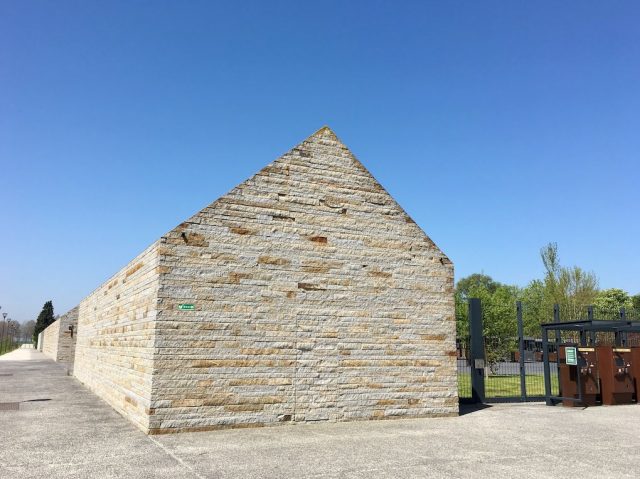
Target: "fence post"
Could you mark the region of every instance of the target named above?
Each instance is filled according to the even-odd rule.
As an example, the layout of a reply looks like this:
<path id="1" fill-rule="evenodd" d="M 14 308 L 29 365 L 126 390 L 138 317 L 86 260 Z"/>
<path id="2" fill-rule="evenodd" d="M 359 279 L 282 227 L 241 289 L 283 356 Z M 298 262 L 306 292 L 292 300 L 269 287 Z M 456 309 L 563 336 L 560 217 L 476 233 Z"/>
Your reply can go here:
<path id="1" fill-rule="evenodd" d="M 561 332 L 557 329 L 554 333 L 555 346 L 556 360 L 556 367 L 559 368 L 559 349 L 561 341 Z M 558 303 L 555 303 L 553 307 L 553 313 L 554 319 L 552 320 L 556 323 L 560 323 L 560 307 Z M 559 396 L 562 396 L 562 392 L 559 380 L 558 382 L 558 388 Z"/>
<path id="2" fill-rule="evenodd" d="M 594 331 L 590 331 L 589 334 L 589 341 L 591 346 L 594 346 L 596 342 L 596 332 Z M 589 307 L 588 305 L 588 317 L 589 321 L 593 321 L 594 319 L 594 308 L 591 304 Z"/>
<path id="3" fill-rule="evenodd" d="M 553 322 L 557 323 L 560 322 L 560 307 L 558 303 L 553 304 Z M 559 344 L 560 340 L 559 335 L 560 337 L 560 332 L 556 330 L 555 332 L 554 330 L 554 336 L 556 348 Z"/>
<path id="4" fill-rule="evenodd" d="M 471 298 L 468 300 L 469 316 L 471 376 L 472 398 L 474 402 L 485 403 L 485 382 L 484 377 L 485 357 L 481 301 L 477 298 Z"/>
<path id="5" fill-rule="evenodd" d="M 520 367 L 520 379 L 521 399 L 523 402 L 526 401 L 526 381 L 524 340 L 523 325 L 523 321 L 522 302 L 517 300 L 516 304 L 517 320 L 519 343 L 519 351 L 520 355 L 519 359 Z"/>
<path id="6" fill-rule="evenodd" d="M 626 330 L 621 332 L 616 332 L 616 344 L 625 347 L 627 346 L 627 334 Z M 620 320 L 625 321 L 626 319 L 626 309 L 622 306 L 619 311 Z"/>
<path id="7" fill-rule="evenodd" d="M 548 339 L 548 333 L 547 329 L 543 327 L 542 330 L 543 357 L 544 376 L 545 392 L 545 401 L 547 406 L 551 406 L 554 405 L 553 401 L 551 398 L 552 393 L 551 389 L 550 366 L 549 362 Z M 561 392 L 559 396 L 562 396 Z"/>

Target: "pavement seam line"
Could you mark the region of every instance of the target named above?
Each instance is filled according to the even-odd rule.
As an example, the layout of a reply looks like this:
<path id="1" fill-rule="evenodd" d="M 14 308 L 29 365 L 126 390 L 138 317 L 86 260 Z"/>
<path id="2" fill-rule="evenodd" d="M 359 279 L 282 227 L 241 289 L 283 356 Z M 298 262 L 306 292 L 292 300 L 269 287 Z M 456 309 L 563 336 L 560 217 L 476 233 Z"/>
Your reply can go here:
<path id="1" fill-rule="evenodd" d="M 158 447 L 179 464 L 192 473 L 199 479 L 210 479 L 198 473 L 193 467 L 188 464 L 182 459 L 172 452 L 165 446 L 157 440 L 150 436 L 146 437 L 151 441 Z"/>

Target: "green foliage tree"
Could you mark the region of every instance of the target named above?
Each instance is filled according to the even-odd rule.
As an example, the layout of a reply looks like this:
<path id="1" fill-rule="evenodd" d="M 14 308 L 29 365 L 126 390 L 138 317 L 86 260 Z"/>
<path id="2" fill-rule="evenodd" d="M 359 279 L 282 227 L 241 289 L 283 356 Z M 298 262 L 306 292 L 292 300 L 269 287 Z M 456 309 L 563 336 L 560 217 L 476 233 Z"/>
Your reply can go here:
<path id="1" fill-rule="evenodd" d="M 476 273 L 459 280 L 456 286 L 456 290 L 461 296 L 466 298 L 473 297 L 473 291 L 486 291 L 493 295 L 501 284 L 501 283 L 494 281 L 489 275 Z"/>
<path id="2" fill-rule="evenodd" d="M 494 367 L 501 361 L 510 360 L 511 353 L 517 348 L 517 330 L 516 301 L 519 295 L 519 289 L 514 286 L 500 285 L 495 292 L 481 299 L 483 306 L 483 325 L 485 337 L 485 355 L 489 368 L 495 373 Z"/>
<path id="3" fill-rule="evenodd" d="M 33 340 L 34 344 L 37 343 L 37 339 L 39 334 L 51 324 L 55 321 L 54 312 L 52 301 L 45 302 L 42 310 L 38 316 L 36 322 L 33 334 Z"/>
<path id="4" fill-rule="evenodd" d="M 638 312 L 640 312 L 640 294 L 638 294 L 631 297 L 631 298 L 633 309 L 634 309 Z"/>
<path id="5" fill-rule="evenodd" d="M 504 285 L 493 280 L 490 276 L 482 274 L 474 274 L 459 281 L 456 288 L 456 300 L 457 308 L 456 313 L 458 337 L 467 337 L 469 325 L 466 303 L 467 298 L 477 298 L 481 300 L 483 313 L 483 332 L 487 343 L 486 360 L 490 368 L 495 366 L 498 362 L 508 358 L 516 345 L 516 334 L 517 330 L 515 304 L 519 291 L 518 287 Z"/>
<path id="6" fill-rule="evenodd" d="M 550 243 L 541 249 L 541 258 L 546 271 L 544 281 L 545 291 L 544 310 L 551 311 L 554 303 L 559 304 L 563 320 L 585 319 L 583 317 L 585 307 L 593 303 L 598 292 L 598 280 L 594 273 L 586 271 L 577 266 L 569 267 L 560 266 L 557 243 Z"/>
<path id="7" fill-rule="evenodd" d="M 539 337 L 541 324 L 553 321 L 553 310 L 548 308 L 548 301 L 546 301 L 546 290 L 544 281 L 536 279 L 532 281 L 524 288 L 520 291 L 520 301 L 522 301 L 524 336 Z"/>
<path id="8" fill-rule="evenodd" d="M 545 292 L 544 297 L 546 302 L 557 303 L 562 300 L 559 283 L 560 267 L 557 248 L 557 243 L 549 243 L 541 249 L 540 254 L 545 270 L 544 284 Z"/>
<path id="9" fill-rule="evenodd" d="M 489 276 L 482 273 L 476 273 L 459 280 L 456 285 L 455 294 L 456 306 L 457 334 L 459 338 L 466 338 L 468 335 L 468 311 L 467 300 L 470 298 L 485 298 L 489 295 L 492 295 L 501 284 L 496 282 Z"/>
<path id="10" fill-rule="evenodd" d="M 466 340 L 469 335 L 468 308 L 467 303 L 467 298 L 460 293 L 456 289 L 455 294 L 455 306 L 456 324 L 456 328 L 457 338 L 461 340 Z"/>
<path id="11" fill-rule="evenodd" d="M 594 301 L 594 305 L 601 311 L 601 315 L 608 315 L 614 318 L 622 307 L 628 310 L 633 309 L 633 302 L 631 296 L 624 290 L 616 288 L 613 288 L 599 291 Z M 604 316 L 605 319 L 608 319 Z"/>

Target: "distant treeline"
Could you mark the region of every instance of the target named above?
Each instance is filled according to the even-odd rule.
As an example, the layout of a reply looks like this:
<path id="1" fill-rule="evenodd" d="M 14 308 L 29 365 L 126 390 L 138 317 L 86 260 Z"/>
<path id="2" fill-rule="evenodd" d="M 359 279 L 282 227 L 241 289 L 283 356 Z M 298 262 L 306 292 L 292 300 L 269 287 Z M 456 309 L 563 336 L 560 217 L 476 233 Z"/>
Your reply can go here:
<path id="1" fill-rule="evenodd" d="M 544 278 L 532 280 L 525 288 L 501 283 L 485 274 L 473 274 L 458 281 L 456 288 L 456 313 L 459 338 L 468 335 L 468 324 L 466 304 L 467 298 L 480 298 L 483 306 L 485 336 L 505 337 L 513 334 L 516 318 L 516 301 L 521 301 L 523 306 L 523 319 L 525 335 L 540 336 L 540 324 L 553 321 L 553 304 L 559 304 L 561 321 L 586 319 L 588 307 L 593 306 L 595 319 L 618 319 L 623 307 L 628 318 L 640 320 L 640 294 L 631 295 L 626 291 L 616 288 L 601 290 L 598 286 L 598 279 L 595 273 L 586 271 L 577 266 L 569 267 L 562 266 L 559 260 L 557 244 L 551 243 L 541 249 L 540 254 L 546 271 Z"/>

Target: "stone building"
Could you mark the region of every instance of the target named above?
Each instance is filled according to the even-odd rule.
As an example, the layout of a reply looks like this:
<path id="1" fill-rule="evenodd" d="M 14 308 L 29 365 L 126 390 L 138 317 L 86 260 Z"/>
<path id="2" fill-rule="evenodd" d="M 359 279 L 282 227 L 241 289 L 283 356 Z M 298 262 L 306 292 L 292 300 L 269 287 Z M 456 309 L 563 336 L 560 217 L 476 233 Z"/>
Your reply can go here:
<path id="1" fill-rule="evenodd" d="M 78 379 L 147 433 L 207 430 L 228 427 L 251 427 L 287 422 L 330 421 L 454 415 L 458 412 L 453 285 L 453 266 L 448 259 L 326 126 L 228 193 L 166 234 L 80 303 L 75 372 Z"/>
<path id="2" fill-rule="evenodd" d="M 77 306 L 72 309 L 60 317 L 53 323 L 48 326 L 42 333 L 42 341 L 41 349 L 43 353 L 55 361 L 66 363 L 69 369 L 73 369 L 73 365 L 75 354 L 75 347 L 77 335 L 78 308 Z"/>

